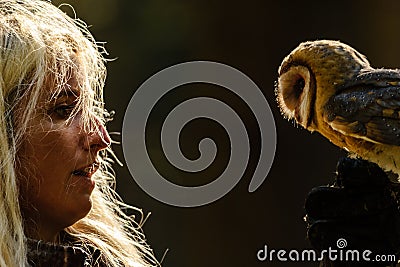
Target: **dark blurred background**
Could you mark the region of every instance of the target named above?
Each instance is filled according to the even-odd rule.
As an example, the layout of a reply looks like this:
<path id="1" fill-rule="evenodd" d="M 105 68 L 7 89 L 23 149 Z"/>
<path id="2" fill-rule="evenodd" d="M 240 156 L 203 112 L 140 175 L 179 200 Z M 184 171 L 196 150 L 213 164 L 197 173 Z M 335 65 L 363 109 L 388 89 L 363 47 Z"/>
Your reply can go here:
<path id="1" fill-rule="evenodd" d="M 266 180 L 254 194 L 247 191 L 256 162 L 252 162 L 238 185 L 224 197 L 208 205 L 194 208 L 183 208 L 170 206 L 157 201 L 141 190 L 132 178 L 126 167 L 115 167 L 118 177 L 117 189 L 125 201 L 151 214 L 144 227 L 147 238 L 159 260 L 168 248 L 163 267 L 244 266 L 317 266 L 317 263 L 279 262 L 259 262 L 255 253 L 265 245 L 272 249 L 305 249 L 310 247 L 306 239 L 306 225 L 303 220 L 305 197 L 312 187 L 329 183 L 333 180 L 337 159 L 345 154 L 318 134 L 312 134 L 283 119 L 276 104 L 273 91 L 279 65 L 284 57 L 303 40 L 330 39 L 340 40 L 351 45 L 367 56 L 373 66 L 397 68 L 400 64 L 400 36 L 398 32 L 400 25 L 400 2 L 395 0 L 387 1 L 274 1 L 256 0 L 238 1 L 146 0 L 88 0 L 82 1 L 54 0 L 53 4 L 68 3 L 74 7 L 78 17 L 86 21 L 97 40 L 106 42 L 105 46 L 109 53 L 108 57 L 115 60 L 108 63 L 109 73 L 105 90 L 107 108 L 116 111 L 115 119 L 108 127 L 110 132 L 121 132 L 123 117 L 129 101 L 139 86 L 152 75 L 165 68 L 185 61 L 204 60 L 215 61 L 229 65 L 245 73 L 259 86 L 272 109 L 277 127 L 278 140 L 275 160 Z M 190 139 L 191 134 L 207 128 L 200 124 L 183 137 L 182 144 L 197 147 Z M 124 162 L 121 146 L 113 145 L 119 159 Z M 201 90 L 212 92 L 213 88 L 198 88 L 205 85 L 193 85 L 190 91 Z M 211 178 L 204 177 L 187 183 L 204 184 Z M 251 143 L 257 152 L 258 140 Z M 117 140 L 121 140 L 121 136 L 113 136 Z M 225 156 L 223 150 L 218 156 Z M 185 183 L 184 179 L 176 182 Z M 227 138 L 222 134 L 220 138 Z"/>

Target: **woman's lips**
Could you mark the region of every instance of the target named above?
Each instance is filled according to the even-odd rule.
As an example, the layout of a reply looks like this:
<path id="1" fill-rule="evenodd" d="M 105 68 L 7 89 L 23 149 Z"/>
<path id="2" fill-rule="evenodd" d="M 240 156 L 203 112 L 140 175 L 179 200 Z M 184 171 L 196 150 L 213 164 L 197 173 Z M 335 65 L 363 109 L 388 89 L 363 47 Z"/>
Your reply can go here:
<path id="1" fill-rule="evenodd" d="M 80 176 L 85 176 L 83 177 L 91 178 L 92 175 L 98 170 L 99 166 L 100 165 L 96 162 L 95 162 L 91 164 L 90 164 L 78 169 L 73 171 L 72 174 Z"/>

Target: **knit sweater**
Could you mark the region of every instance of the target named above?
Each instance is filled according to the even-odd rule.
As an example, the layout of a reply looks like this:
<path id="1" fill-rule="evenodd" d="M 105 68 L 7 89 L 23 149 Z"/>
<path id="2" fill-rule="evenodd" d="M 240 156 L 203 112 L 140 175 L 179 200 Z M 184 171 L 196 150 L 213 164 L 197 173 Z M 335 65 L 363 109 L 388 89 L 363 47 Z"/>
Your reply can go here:
<path id="1" fill-rule="evenodd" d="M 99 250 L 93 250 L 93 253 L 90 254 L 86 252 L 78 246 L 74 245 L 61 245 L 55 244 L 29 239 L 27 241 L 28 251 L 27 255 L 30 266 L 35 267 L 84 267 L 88 266 L 105 267 L 106 265 L 100 261 L 100 254 L 101 254 Z"/>

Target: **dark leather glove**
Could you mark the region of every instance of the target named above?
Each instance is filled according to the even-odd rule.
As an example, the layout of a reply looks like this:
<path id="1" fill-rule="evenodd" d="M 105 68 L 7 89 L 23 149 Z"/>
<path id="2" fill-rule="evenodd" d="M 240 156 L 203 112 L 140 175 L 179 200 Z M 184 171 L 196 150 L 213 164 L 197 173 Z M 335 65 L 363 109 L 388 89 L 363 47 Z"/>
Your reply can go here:
<path id="1" fill-rule="evenodd" d="M 335 183 L 331 186 L 322 186 L 313 188 L 306 198 L 305 206 L 306 212 L 306 220 L 308 224 L 308 231 L 307 235 L 313 247 L 319 251 L 331 249 L 338 250 L 336 259 L 340 259 L 339 250 L 343 251 L 342 260 L 333 261 L 326 255 L 320 266 L 395 266 L 393 259 L 400 251 L 400 214 L 397 199 L 399 192 L 399 184 L 390 182 L 386 173 L 375 164 L 359 159 L 343 158 L 338 161 Z M 360 261 L 355 261 L 355 256 L 346 255 L 346 251 L 358 249 Z M 373 252 L 366 257 L 369 261 L 365 261 L 362 254 L 366 249 Z M 383 258 L 387 261 L 382 262 Z"/>

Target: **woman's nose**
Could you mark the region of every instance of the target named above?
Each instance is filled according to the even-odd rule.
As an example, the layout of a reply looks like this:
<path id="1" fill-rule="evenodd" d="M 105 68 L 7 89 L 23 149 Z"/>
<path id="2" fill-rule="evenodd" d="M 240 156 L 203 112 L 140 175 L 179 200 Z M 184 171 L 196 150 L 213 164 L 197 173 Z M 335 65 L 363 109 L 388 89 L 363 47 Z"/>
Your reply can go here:
<path id="1" fill-rule="evenodd" d="M 97 152 L 106 148 L 111 145 L 111 139 L 107 131 L 102 123 L 96 120 L 96 125 L 93 130 L 88 133 L 87 136 L 87 141 L 85 147 L 87 149 L 91 151 Z"/>

